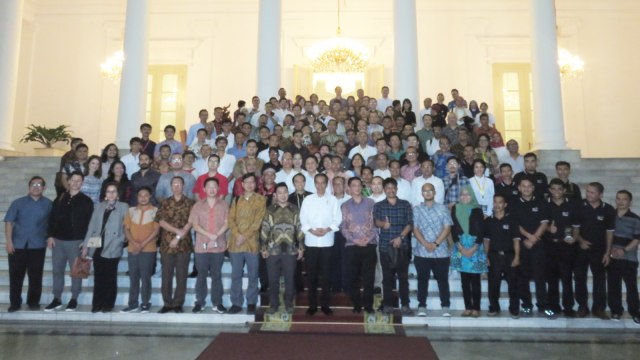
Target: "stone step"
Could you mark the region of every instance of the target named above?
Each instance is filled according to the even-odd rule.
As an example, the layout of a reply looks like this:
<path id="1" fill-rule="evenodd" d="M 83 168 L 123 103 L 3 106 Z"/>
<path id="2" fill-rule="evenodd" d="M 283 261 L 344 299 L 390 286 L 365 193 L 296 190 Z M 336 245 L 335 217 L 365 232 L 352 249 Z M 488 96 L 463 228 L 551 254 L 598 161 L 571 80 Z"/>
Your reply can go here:
<path id="1" fill-rule="evenodd" d="M 159 306 L 153 306 L 150 313 L 119 313 L 120 308 L 110 313 L 90 313 L 90 306 L 79 306 L 78 311 L 74 312 L 59 311 L 55 312 L 33 311 L 20 311 L 12 313 L 0 312 L 0 322 L 9 323 L 20 321 L 55 322 L 60 323 L 79 322 L 109 324 L 143 323 L 154 324 L 176 323 L 245 325 L 254 321 L 254 315 L 248 315 L 243 312 L 238 314 L 215 314 L 209 306 L 204 312 L 197 314 L 190 313 L 192 307 L 184 307 L 185 313 L 179 314 L 174 313 L 158 314 Z M 403 326 L 410 326 L 448 329 L 457 328 L 502 328 L 525 329 L 529 328 L 544 329 L 565 329 L 574 331 L 578 329 L 622 330 L 626 329 L 637 331 L 640 327 L 629 318 L 625 317 L 619 321 L 604 321 L 596 318 L 570 319 L 560 317 L 555 320 L 549 320 L 541 316 L 535 315 L 529 318 L 512 319 L 503 312 L 501 316 L 493 317 L 486 316 L 486 311 L 482 310 L 480 318 L 461 317 L 461 311 L 451 311 L 451 317 L 442 317 L 440 310 L 430 310 L 427 317 L 403 316 Z M 314 316 L 325 316 L 320 313 Z"/>

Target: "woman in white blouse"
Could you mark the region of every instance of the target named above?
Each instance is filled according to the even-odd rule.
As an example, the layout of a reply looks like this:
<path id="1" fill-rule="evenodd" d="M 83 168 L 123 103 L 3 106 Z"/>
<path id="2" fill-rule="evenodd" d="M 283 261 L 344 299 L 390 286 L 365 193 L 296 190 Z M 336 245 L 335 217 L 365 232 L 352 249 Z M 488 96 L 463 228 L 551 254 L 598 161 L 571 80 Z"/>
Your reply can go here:
<path id="1" fill-rule="evenodd" d="M 473 168 L 474 176 L 469 180 L 477 202 L 481 207 L 483 214 L 487 217 L 492 215 L 493 203 L 493 197 L 495 193 L 494 184 L 492 180 L 489 177 L 485 176 L 486 164 L 482 159 L 477 159 L 473 161 Z"/>

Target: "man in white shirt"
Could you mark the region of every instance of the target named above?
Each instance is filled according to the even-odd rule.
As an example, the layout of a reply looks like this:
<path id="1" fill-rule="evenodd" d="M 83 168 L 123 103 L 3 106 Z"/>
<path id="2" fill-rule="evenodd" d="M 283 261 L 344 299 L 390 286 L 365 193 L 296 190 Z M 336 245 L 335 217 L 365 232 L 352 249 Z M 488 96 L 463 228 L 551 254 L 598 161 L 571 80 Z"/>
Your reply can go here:
<path id="1" fill-rule="evenodd" d="M 352 159 L 355 154 L 360 154 L 365 161 L 370 157 L 376 155 L 377 151 L 375 147 L 368 145 L 368 134 L 364 131 L 360 131 L 357 135 L 357 139 L 359 144 L 352 149 L 349 153 L 348 158 Z"/>
<path id="2" fill-rule="evenodd" d="M 442 180 L 434 175 L 434 164 L 432 160 L 424 160 L 421 164 L 421 168 L 422 176 L 414 179 L 411 184 L 411 197 L 409 200 L 413 206 L 419 205 L 423 201 L 422 192 L 422 187 L 425 183 L 429 183 L 434 186 L 436 193 L 435 202 L 439 204 L 443 204 L 445 191 L 444 188 L 444 184 Z"/>
<path id="3" fill-rule="evenodd" d="M 139 157 L 141 149 L 141 139 L 138 137 L 134 137 L 130 139 L 130 153 L 123 156 L 120 160 L 124 163 L 126 170 L 127 175 L 128 173 L 129 178 L 136 172 L 140 171 L 139 162 Z"/>
<path id="4" fill-rule="evenodd" d="M 397 189 L 396 196 L 400 199 L 410 201 L 411 197 L 411 183 L 405 179 L 401 178 L 401 163 L 397 160 L 392 160 L 389 164 L 389 170 L 392 178 L 396 179 L 397 185 Z"/>
<path id="5" fill-rule="evenodd" d="M 265 164 L 269 162 L 270 161 L 269 154 L 269 150 L 272 148 L 277 148 L 278 150 L 278 159 L 281 160 L 283 155 L 283 150 L 280 150 L 280 139 L 278 135 L 272 134 L 269 137 L 269 146 L 265 149 L 258 153 L 257 157 L 262 160 L 263 160 Z"/>
<path id="6" fill-rule="evenodd" d="M 472 117 L 472 115 L 470 111 L 467 106 L 466 101 L 462 96 L 458 96 L 455 100 L 455 106 L 452 110 L 452 112 L 456 114 L 458 121 L 458 125 L 463 125 L 464 123 L 463 117 Z"/>
<path id="7" fill-rule="evenodd" d="M 509 153 L 508 156 L 501 160 L 511 165 L 513 173 L 516 174 L 524 171 L 524 158 L 519 152 L 519 145 L 517 141 L 511 138 L 506 144 L 507 149 Z"/>
<path id="8" fill-rule="evenodd" d="M 207 109 L 203 109 L 199 111 L 199 122 L 195 124 L 190 127 L 187 135 L 186 144 L 187 147 L 191 145 L 195 139 L 197 134 L 197 131 L 206 127 L 209 115 Z"/>
<path id="9" fill-rule="evenodd" d="M 420 111 L 416 120 L 416 121 L 415 131 L 422 130 L 420 129 L 424 128 L 424 124 L 423 119 L 424 115 L 431 115 L 431 111 L 432 99 L 428 97 L 426 98 L 425 98 L 423 102 L 424 108 L 420 110 Z"/>
<path id="10" fill-rule="evenodd" d="M 219 136 L 216 140 L 217 155 L 220 157 L 220 161 L 218 169 L 218 172 L 227 177 L 231 182 L 232 178 L 231 176 L 236 160 L 236 158 L 232 155 L 226 153 L 227 143 L 228 145 L 227 139 L 223 136 Z"/>
<path id="11" fill-rule="evenodd" d="M 381 90 L 382 97 L 378 99 L 377 100 L 377 105 L 376 109 L 382 112 L 383 114 L 388 106 L 392 106 L 393 99 L 389 98 L 389 87 L 387 86 L 383 86 Z"/>
<path id="12" fill-rule="evenodd" d="M 376 156 L 376 170 L 374 170 L 373 174 L 374 176 L 378 176 L 384 179 L 391 177 L 391 173 L 389 169 L 388 162 L 388 155 L 385 153 L 378 153 Z"/>
<path id="13" fill-rule="evenodd" d="M 317 311 L 318 306 L 317 293 L 319 278 L 322 291 L 320 302 L 322 312 L 328 316 L 334 314 L 329 306 L 330 302 L 331 248 L 334 243 L 334 233 L 339 230 L 339 226 L 342 220 L 342 216 L 336 197 L 326 192 L 328 177 L 324 174 L 318 174 L 313 178 L 317 192 L 306 197 L 301 207 L 300 216 L 301 228 L 305 235 L 305 254 L 309 287 L 308 295 L 309 307 L 307 311 L 307 315 L 313 316 Z"/>
<path id="14" fill-rule="evenodd" d="M 287 186 L 290 195 L 295 191 L 295 187 L 293 183 L 293 178 L 298 172 L 293 169 L 293 155 L 289 152 L 284 152 L 282 156 L 282 169 L 276 173 L 275 183 L 284 182 Z"/>
<path id="15" fill-rule="evenodd" d="M 285 116 L 290 115 L 294 116 L 294 115 L 289 109 L 289 104 L 287 99 L 280 99 L 278 108 L 274 110 L 274 112 L 277 122 L 281 125 L 283 124 Z"/>

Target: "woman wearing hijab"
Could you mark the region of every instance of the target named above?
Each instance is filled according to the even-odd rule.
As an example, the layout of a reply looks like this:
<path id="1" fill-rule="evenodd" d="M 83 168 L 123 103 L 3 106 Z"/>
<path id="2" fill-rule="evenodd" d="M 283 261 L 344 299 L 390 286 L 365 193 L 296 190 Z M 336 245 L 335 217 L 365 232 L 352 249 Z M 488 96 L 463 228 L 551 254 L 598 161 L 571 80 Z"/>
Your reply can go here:
<path id="1" fill-rule="evenodd" d="M 481 273 L 487 272 L 487 262 L 482 239 L 484 219 L 482 211 L 475 200 L 473 190 L 468 186 L 460 189 L 460 201 L 452 209 L 452 218 L 453 222 L 452 233 L 454 244 L 451 259 L 451 268 L 460 272 L 465 308 L 462 316 L 480 317 Z"/>
<path id="2" fill-rule="evenodd" d="M 123 252 L 123 246 L 125 238 L 123 224 L 128 209 L 128 205 L 118 200 L 118 184 L 109 182 L 106 186 L 104 200 L 95 206 L 82 247 L 82 257 L 89 255 L 93 258 L 94 274 L 94 288 L 92 304 L 92 312 L 111 312 L 115 304 L 117 293 L 117 276 L 118 264 Z M 96 238 L 101 239 L 96 242 Z M 90 248 L 87 246 L 92 243 Z"/>

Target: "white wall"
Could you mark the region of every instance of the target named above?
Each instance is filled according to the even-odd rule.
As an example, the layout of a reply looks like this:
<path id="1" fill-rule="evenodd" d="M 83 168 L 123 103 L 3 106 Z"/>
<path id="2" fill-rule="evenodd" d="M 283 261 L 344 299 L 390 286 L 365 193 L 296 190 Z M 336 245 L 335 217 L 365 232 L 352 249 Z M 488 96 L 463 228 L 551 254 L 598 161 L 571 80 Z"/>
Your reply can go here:
<path id="1" fill-rule="evenodd" d="M 19 139 L 25 126 L 30 123 L 50 125 L 71 124 L 75 134 L 86 139 L 93 153 L 114 138 L 118 88 L 100 77 L 99 64 L 121 45 L 126 1 L 122 0 L 95 0 L 83 2 L 68 0 L 35 0 L 23 31 L 14 139 Z M 640 51 L 635 38 L 640 31 L 640 1 L 557 0 L 559 44 L 586 61 L 586 71 L 582 78 L 563 81 L 566 133 L 569 147 L 581 149 L 584 157 L 639 157 L 640 145 L 636 140 L 640 126 L 635 119 L 635 104 L 640 103 L 640 96 L 635 86 L 640 74 Z M 233 108 L 238 99 L 250 100 L 255 91 L 257 47 L 257 13 L 259 0 L 186 0 L 182 1 L 152 0 L 149 56 L 150 64 L 184 63 L 188 66 L 187 95 L 187 124 L 194 123 L 199 109 L 232 103 Z M 466 98 L 493 103 L 491 65 L 497 62 L 529 62 L 529 25 L 528 0 L 498 0 L 445 2 L 433 0 L 417 0 L 419 75 L 419 98 L 434 97 L 438 91 L 448 96 L 450 88 L 457 87 Z M 303 50 L 314 42 L 334 35 L 336 27 L 336 2 L 283 0 L 282 35 L 282 86 L 293 89 L 293 65 L 309 66 Z M 373 64 L 384 64 L 387 83 L 393 96 L 393 45 L 392 0 L 350 0 L 344 2 L 342 28 L 344 36 L 357 39 L 370 48 Z M 31 145 L 16 144 L 19 150 L 30 151 Z"/>

